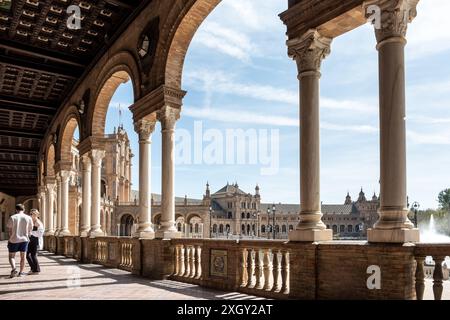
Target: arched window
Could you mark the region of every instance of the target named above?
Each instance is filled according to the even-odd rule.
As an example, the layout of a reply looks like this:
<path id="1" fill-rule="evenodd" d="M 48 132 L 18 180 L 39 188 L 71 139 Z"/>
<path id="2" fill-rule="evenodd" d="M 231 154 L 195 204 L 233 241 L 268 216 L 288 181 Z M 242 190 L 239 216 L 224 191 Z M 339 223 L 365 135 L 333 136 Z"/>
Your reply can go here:
<path id="1" fill-rule="evenodd" d="M 106 197 L 106 182 L 103 180 L 101 180 L 101 198 L 105 199 Z"/>
<path id="2" fill-rule="evenodd" d="M 275 232 L 278 233 L 279 233 L 280 227 L 279 229 L 279 225 L 276 225 L 275 228 Z"/>
<path id="3" fill-rule="evenodd" d="M 261 233 L 265 233 L 266 232 L 266 228 L 265 225 L 262 225 L 261 228 Z"/>
<path id="4" fill-rule="evenodd" d="M 180 222 L 177 224 L 177 228 L 178 232 L 181 232 L 182 230 L 182 226 Z"/>
<path id="5" fill-rule="evenodd" d="M 252 228 L 253 234 L 256 234 L 256 227 L 253 223 Z"/>
<path id="6" fill-rule="evenodd" d="M 336 234 L 338 232 L 338 228 L 337 225 L 333 225 L 332 230 L 333 228 L 333 234 Z"/>
<path id="7" fill-rule="evenodd" d="M 353 226 L 352 225 L 348 225 L 348 228 L 347 229 L 349 233 L 352 233 L 353 231 Z"/>
<path id="8" fill-rule="evenodd" d="M 228 212 L 228 219 L 232 219 L 233 217 L 232 212 Z"/>
<path id="9" fill-rule="evenodd" d="M 217 233 L 217 226 L 215 223 L 213 226 L 213 233 Z"/>
<path id="10" fill-rule="evenodd" d="M 250 219 L 250 214 L 251 213 L 247 212 L 247 219 Z"/>
<path id="11" fill-rule="evenodd" d="M 282 233 L 287 233 L 287 230 L 286 225 L 282 225 Z"/>
<path id="12" fill-rule="evenodd" d="M 341 233 L 345 233 L 345 225 L 340 225 L 340 229 L 339 232 Z"/>
<path id="13" fill-rule="evenodd" d="M 198 234 L 199 232 L 199 226 L 197 222 L 195 225 L 195 233 Z"/>
<path id="14" fill-rule="evenodd" d="M 289 231 L 293 231 L 294 230 L 294 226 L 293 225 L 289 225 Z"/>
<path id="15" fill-rule="evenodd" d="M 220 224 L 219 229 L 219 233 L 222 234 L 224 233 L 224 228 L 222 224 Z"/>
<path id="16" fill-rule="evenodd" d="M 227 232 L 231 232 L 231 228 L 229 224 L 226 225 L 226 230 Z"/>
<path id="17" fill-rule="evenodd" d="M 247 227 L 247 235 L 250 235 L 251 226 L 248 224 Z"/>
<path id="18" fill-rule="evenodd" d="M 243 211 L 241 214 L 241 218 L 244 219 L 245 219 L 245 214 Z"/>
<path id="19" fill-rule="evenodd" d="M 245 234 L 246 228 L 244 224 L 242 224 L 241 229 L 241 233 L 244 234 Z"/>
<path id="20" fill-rule="evenodd" d="M 326 225 L 326 228 L 329 229 L 330 229 L 330 225 Z"/>
<path id="21" fill-rule="evenodd" d="M 190 224 L 189 227 L 189 233 L 193 233 L 193 224 Z"/>

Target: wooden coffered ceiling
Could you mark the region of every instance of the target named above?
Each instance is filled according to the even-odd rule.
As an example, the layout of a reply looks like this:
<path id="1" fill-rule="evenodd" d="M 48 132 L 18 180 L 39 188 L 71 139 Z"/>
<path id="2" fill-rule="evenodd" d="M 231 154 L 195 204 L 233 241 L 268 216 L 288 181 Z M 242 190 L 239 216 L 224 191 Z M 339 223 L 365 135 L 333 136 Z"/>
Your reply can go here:
<path id="1" fill-rule="evenodd" d="M 95 63 L 101 55 L 150 0 L 1 0 L 0 5 L 0 191 L 14 196 L 37 194 L 38 156 L 40 144 L 54 115 L 76 83 Z M 67 27 L 68 15 L 65 10 L 71 5 L 78 5 L 81 9 L 82 19 L 80 30 L 72 30 Z"/>

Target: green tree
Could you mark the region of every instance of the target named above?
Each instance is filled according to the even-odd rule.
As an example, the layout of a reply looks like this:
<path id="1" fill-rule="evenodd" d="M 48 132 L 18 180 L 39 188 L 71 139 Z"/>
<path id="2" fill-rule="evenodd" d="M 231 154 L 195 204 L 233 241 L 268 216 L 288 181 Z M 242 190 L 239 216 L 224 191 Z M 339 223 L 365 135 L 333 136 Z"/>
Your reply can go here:
<path id="1" fill-rule="evenodd" d="M 438 200 L 440 208 L 441 209 L 445 211 L 450 211 L 450 189 L 446 189 L 442 191 L 441 191 L 438 196 Z"/>

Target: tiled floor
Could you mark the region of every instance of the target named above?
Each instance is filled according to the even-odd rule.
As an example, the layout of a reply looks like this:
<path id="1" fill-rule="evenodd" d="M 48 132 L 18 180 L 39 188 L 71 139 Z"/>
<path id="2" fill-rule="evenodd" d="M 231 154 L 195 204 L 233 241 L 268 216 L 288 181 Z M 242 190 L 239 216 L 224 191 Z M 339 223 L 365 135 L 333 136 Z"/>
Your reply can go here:
<path id="1" fill-rule="evenodd" d="M 116 269 L 109 269 L 96 265 L 80 265 L 74 260 L 44 252 L 40 254 L 39 259 L 42 271 L 40 275 L 30 275 L 17 278 L 9 279 L 10 269 L 6 246 L 6 242 L 0 242 L 0 299 L 28 300 L 35 299 L 49 300 L 62 299 L 97 299 L 105 300 L 109 299 L 120 300 L 128 299 L 139 300 L 202 300 L 206 299 L 225 300 L 257 300 L 261 298 L 238 293 L 215 291 L 188 284 L 171 281 L 152 281 L 134 276 L 127 272 Z M 19 258 L 15 258 L 18 267 Z"/>

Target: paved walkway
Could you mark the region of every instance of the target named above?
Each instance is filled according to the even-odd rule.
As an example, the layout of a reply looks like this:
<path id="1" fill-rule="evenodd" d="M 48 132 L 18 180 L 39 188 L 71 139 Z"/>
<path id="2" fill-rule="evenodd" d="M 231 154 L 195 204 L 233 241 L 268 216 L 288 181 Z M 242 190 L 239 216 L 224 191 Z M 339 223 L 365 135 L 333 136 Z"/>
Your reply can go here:
<path id="1" fill-rule="evenodd" d="M 77 299 L 88 300 L 129 300 L 206 300 L 210 299 L 219 300 L 261 300 L 262 298 L 234 292 L 225 292 L 207 289 L 194 285 L 171 281 L 153 281 L 132 275 L 128 272 L 116 269 L 108 269 L 101 266 L 90 264 L 78 264 L 75 260 L 45 252 L 41 252 L 39 259 L 42 271 L 40 275 L 31 275 L 9 279 L 10 267 L 7 257 L 6 242 L 0 242 L 0 300 L 16 300 L 25 299 L 54 300 L 58 299 L 71 300 Z M 18 267 L 19 258 L 15 258 Z M 29 269 L 27 265 L 25 272 Z"/>

